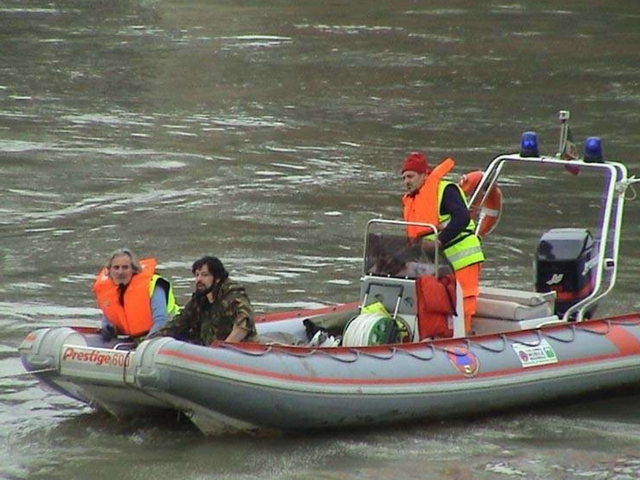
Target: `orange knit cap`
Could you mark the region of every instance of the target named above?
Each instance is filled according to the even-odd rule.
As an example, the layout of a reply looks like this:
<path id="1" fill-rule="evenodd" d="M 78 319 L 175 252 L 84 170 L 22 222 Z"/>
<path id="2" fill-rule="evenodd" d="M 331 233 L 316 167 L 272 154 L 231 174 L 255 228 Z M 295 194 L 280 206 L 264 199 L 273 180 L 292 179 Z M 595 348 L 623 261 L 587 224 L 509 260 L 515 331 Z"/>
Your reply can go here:
<path id="1" fill-rule="evenodd" d="M 424 154 L 417 152 L 411 152 L 406 158 L 402 166 L 402 173 L 408 170 L 423 174 L 428 172 L 428 163 L 427 158 Z"/>

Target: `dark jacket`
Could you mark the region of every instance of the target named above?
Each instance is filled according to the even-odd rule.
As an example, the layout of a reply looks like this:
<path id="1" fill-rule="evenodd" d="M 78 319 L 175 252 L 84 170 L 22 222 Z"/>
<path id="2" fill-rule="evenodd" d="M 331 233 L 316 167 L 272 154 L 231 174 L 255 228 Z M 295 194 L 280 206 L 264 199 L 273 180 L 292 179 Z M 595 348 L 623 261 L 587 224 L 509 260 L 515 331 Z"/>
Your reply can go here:
<path id="1" fill-rule="evenodd" d="M 194 293 L 181 312 L 170 321 L 153 336 L 168 336 L 198 344 L 208 345 L 216 340 L 225 340 L 236 324 L 249 332 L 243 341 L 252 341 L 256 335 L 253 309 L 244 287 L 228 278 L 217 284 L 213 292 L 214 298 L 212 304 L 207 297 L 198 292 Z"/>

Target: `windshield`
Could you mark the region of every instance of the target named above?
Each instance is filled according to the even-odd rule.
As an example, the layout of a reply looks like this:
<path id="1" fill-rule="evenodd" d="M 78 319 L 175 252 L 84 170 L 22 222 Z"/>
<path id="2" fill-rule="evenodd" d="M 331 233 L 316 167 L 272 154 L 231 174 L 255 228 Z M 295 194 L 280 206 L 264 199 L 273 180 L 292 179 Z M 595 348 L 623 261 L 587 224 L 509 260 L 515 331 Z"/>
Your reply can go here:
<path id="1" fill-rule="evenodd" d="M 410 278 L 414 279 L 422 275 L 433 275 L 436 271 L 436 265 L 434 255 L 423 252 L 420 246 L 420 242 L 407 237 L 404 223 L 384 220 L 372 220 L 367 227 L 367 232 L 365 242 L 364 265 L 364 274 L 400 278 Z M 439 274 L 451 273 L 451 269 L 445 263 L 444 256 L 438 254 Z"/>

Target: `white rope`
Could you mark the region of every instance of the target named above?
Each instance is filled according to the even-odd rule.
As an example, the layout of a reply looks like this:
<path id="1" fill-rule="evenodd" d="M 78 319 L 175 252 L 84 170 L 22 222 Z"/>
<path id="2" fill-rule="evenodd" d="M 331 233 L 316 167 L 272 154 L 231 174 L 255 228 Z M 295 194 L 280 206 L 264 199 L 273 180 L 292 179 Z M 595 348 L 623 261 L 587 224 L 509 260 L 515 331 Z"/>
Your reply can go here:
<path id="1" fill-rule="evenodd" d="M 628 179 L 628 185 L 632 193 L 632 196 L 627 200 L 634 200 L 637 198 L 637 194 L 633 184 L 636 183 L 640 182 L 640 179 L 635 177 L 636 176 L 633 176 Z"/>
<path id="2" fill-rule="evenodd" d="M 362 314 L 352 320 L 347 327 L 342 340 L 342 346 L 353 347 L 370 345 L 371 336 L 373 331 L 380 322 L 391 318 L 386 315 L 379 313 L 369 313 L 365 314 Z"/>

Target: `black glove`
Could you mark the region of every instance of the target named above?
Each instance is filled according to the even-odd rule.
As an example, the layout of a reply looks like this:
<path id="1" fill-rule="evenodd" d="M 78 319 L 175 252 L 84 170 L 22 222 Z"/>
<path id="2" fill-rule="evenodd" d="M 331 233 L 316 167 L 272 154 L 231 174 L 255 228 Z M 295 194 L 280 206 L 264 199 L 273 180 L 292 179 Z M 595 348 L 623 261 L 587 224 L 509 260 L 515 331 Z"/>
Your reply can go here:
<path id="1" fill-rule="evenodd" d="M 118 336 L 118 332 L 116 327 L 112 325 L 108 324 L 100 329 L 99 332 L 102 338 L 105 342 L 108 342 L 112 340 Z"/>

